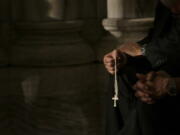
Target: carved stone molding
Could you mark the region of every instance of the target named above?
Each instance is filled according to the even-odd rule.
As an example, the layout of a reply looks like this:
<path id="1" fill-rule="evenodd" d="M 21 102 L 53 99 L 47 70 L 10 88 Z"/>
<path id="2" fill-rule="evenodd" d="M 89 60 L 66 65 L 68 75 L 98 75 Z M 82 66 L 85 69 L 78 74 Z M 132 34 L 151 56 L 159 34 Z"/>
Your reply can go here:
<path id="1" fill-rule="evenodd" d="M 144 3 L 143 1 L 139 0 L 107 0 L 107 5 L 108 9 L 107 18 L 103 20 L 102 25 L 103 25 L 105 30 L 109 32 L 106 37 L 104 37 L 100 45 L 97 50 L 98 54 L 98 60 L 102 61 L 103 56 L 108 52 L 107 50 L 111 51 L 120 45 L 124 42 L 136 42 L 144 37 L 147 33 L 150 27 L 152 26 L 153 18 L 149 17 L 148 16 L 147 12 L 152 12 L 148 10 L 147 10 L 145 14 L 140 14 L 145 10 L 141 10 L 140 5 L 140 4 Z M 149 2 L 147 3 L 151 3 L 153 2 Z"/>
<path id="2" fill-rule="evenodd" d="M 131 19 L 116 19 L 111 18 L 103 20 L 103 25 L 106 31 L 107 30 L 109 32 L 102 40 L 100 44 L 98 45 L 96 49 L 97 53 L 97 57 L 98 61 L 102 61 L 104 56 L 104 55 L 121 45 L 122 43 L 127 42 L 136 42 L 142 39 L 147 33 L 150 27 L 152 26 L 153 18 L 149 18 Z"/>
<path id="3" fill-rule="evenodd" d="M 154 8 L 153 7 L 154 3 L 153 1 L 149 1 L 147 6 L 150 6 L 151 8 L 147 10 L 146 9 L 144 2 L 145 1 L 139 0 L 109 0 L 107 1 L 108 13 L 108 18 L 103 21 L 103 25 L 105 29 L 122 42 L 126 41 L 130 39 L 132 41 L 137 40 L 140 38 L 142 38 L 143 34 L 145 34 L 152 25 L 153 20 L 151 14 L 152 13 Z M 142 10 L 142 6 L 143 4 L 144 8 Z"/>
<path id="4" fill-rule="evenodd" d="M 88 63 L 94 61 L 95 57 L 93 52 L 90 46 L 86 44 L 80 36 L 79 33 L 81 30 L 82 22 L 80 21 L 70 21 L 68 22 L 51 22 L 45 23 L 47 22 L 41 23 L 20 23 L 16 24 L 16 35 L 15 42 L 12 46 L 12 51 L 11 64 L 14 65 L 25 65 L 40 66 L 51 65 L 49 66 L 58 65 L 62 65 L 60 66 Z"/>
<path id="5" fill-rule="evenodd" d="M 132 41 L 136 41 L 141 39 L 147 32 L 152 25 L 153 23 L 153 18 L 140 18 L 138 19 L 105 19 L 103 22 L 104 28 L 108 31 L 118 39 L 122 41 L 120 42 L 125 42 L 130 40 Z"/>

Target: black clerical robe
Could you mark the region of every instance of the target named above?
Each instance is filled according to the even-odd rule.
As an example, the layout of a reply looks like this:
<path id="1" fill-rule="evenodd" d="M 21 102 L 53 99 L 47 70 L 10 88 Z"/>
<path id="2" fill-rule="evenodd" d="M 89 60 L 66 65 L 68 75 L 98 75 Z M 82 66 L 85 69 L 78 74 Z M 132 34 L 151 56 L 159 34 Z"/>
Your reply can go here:
<path id="1" fill-rule="evenodd" d="M 118 73 L 119 97 L 118 105 L 115 109 L 113 106 L 112 96 L 114 95 L 114 85 L 113 76 L 110 77 L 110 83 L 108 92 L 107 96 L 106 109 L 106 124 L 105 131 L 106 135 L 180 135 L 180 100 L 179 96 L 168 96 L 158 100 L 155 104 L 151 105 L 144 103 L 137 99 L 134 95 L 134 91 L 132 88 L 133 84 L 137 81 L 135 75 L 137 73 L 146 73 L 153 70 L 163 70 L 167 72 L 172 76 L 180 76 L 180 70 L 179 66 L 180 56 L 180 18 L 176 15 L 172 14 L 169 9 L 164 6 L 159 2 L 156 9 L 156 13 L 154 27 L 146 38 L 139 42 L 142 46 L 145 45 L 146 52 L 144 57 L 137 57 L 135 58 L 129 57 L 129 62 L 127 66 Z"/>

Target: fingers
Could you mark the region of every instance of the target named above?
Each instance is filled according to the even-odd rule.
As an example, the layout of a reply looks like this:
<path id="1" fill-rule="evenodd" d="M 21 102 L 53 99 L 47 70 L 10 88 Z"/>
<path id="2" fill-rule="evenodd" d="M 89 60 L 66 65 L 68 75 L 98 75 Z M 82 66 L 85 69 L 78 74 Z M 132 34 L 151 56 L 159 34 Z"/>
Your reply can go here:
<path id="1" fill-rule="evenodd" d="M 154 101 L 152 97 L 152 93 L 151 89 L 146 83 L 146 81 L 138 81 L 134 86 L 135 91 L 136 89 L 135 95 L 138 99 L 145 103 L 149 104 L 153 104 L 154 102 Z M 144 80 L 144 76 L 140 76 L 143 77 Z"/>
<path id="2" fill-rule="evenodd" d="M 108 54 L 104 56 L 104 61 L 103 59 L 104 63 L 105 64 L 110 63 L 114 63 L 114 59 L 111 54 Z"/>
<path id="3" fill-rule="evenodd" d="M 140 100 L 145 103 L 149 104 L 153 104 L 155 101 L 154 102 L 153 98 L 149 97 L 151 96 L 146 93 L 141 91 L 136 91 L 135 96 Z"/>
<path id="4" fill-rule="evenodd" d="M 115 71 L 114 67 L 106 67 L 107 71 L 111 74 L 114 74 L 115 72 Z"/>
<path id="5" fill-rule="evenodd" d="M 146 83 L 146 82 L 139 80 L 141 81 L 137 81 L 136 83 L 133 87 L 136 91 L 140 91 L 144 92 L 148 94 L 151 94 L 150 88 Z"/>
<path id="6" fill-rule="evenodd" d="M 109 67 L 114 67 L 114 61 L 106 63 L 106 66 Z"/>
<path id="7" fill-rule="evenodd" d="M 110 74 L 114 74 L 115 73 L 115 69 L 114 64 L 108 64 L 110 65 L 105 65 L 105 67 Z M 117 71 L 118 73 L 119 69 L 122 67 L 119 63 L 117 66 Z"/>
<path id="8" fill-rule="evenodd" d="M 147 76 L 146 80 L 149 81 L 153 81 L 156 76 L 156 73 L 155 72 L 151 72 L 147 74 Z"/>
<path id="9" fill-rule="evenodd" d="M 122 52 L 121 51 L 117 49 L 118 50 L 114 50 L 112 53 L 112 55 L 113 59 L 117 59 L 117 57 L 120 61 Z"/>
<path id="10" fill-rule="evenodd" d="M 121 51 L 117 50 L 115 50 L 110 53 L 104 56 L 103 62 L 104 62 L 105 67 L 109 73 L 114 74 L 115 70 L 115 66 L 114 68 L 115 63 L 115 59 L 117 59 L 117 70 L 121 68 L 123 66 L 122 62 L 121 62 L 123 58 L 122 59 L 121 53 L 122 55 Z"/>
<path id="11" fill-rule="evenodd" d="M 137 81 L 133 88 L 136 90 L 135 96 L 139 98 L 142 101 L 146 103 L 150 104 L 154 103 L 154 101 L 159 99 L 163 97 L 168 93 L 169 79 L 170 78 L 168 74 L 160 71 L 161 72 L 151 72 L 146 75 L 140 74 L 138 74 L 136 75 L 139 80 L 140 81 Z"/>
<path id="12" fill-rule="evenodd" d="M 116 59 L 118 55 L 118 54 L 117 50 L 115 50 L 113 51 L 111 57 L 112 55 L 113 59 Z"/>
<path id="13" fill-rule="evenodd" d="M 119 50 L 115 50 L 112 52 L 112 56 L 115 61 L 116 58 L 117 62 L 118 63 L 122 65 L 124 62 L 125 64 L 126 59 L 126 55 Z"/>
<path id="14" fill-rule="evenodd" d="M 146 75 L 137 73 L 136 75 L 139 80 L 152 81 L 153 81 L 156 76 L 156 73 L 155 72 L 151 72 Z"/>
<path id="15" fill-rule="evenodd" d="M 114 74 L 114 67 L 113 69 L 114 65 L 114 60 L 111 53 L 110 53 L 106 55 L 105 55 L 103 60 L 104 64 L 105 67 L 110 74 Z"/>
<path id="16" fill-rule="evenodd" d="M 140 81 L 137 81 L 134 87 L 134 89 L 138 90 L 143 91 L 149 94 L 153 94 L 152 93 L 154 89 L 154 85 L 153 82 L 154 78 L 155 80 L 156 74 L 155 72 L 151 72 L 146 75 L 140 74 L 136 74 L 136 75 L 139 80 Z"/>
<path id="17" fill-rule="evenodd" d="M 141 98 L 149 98 L 150 97 L 149 94 L 146 93 L 141 91 L 136 91 L 135 96 Z"/>

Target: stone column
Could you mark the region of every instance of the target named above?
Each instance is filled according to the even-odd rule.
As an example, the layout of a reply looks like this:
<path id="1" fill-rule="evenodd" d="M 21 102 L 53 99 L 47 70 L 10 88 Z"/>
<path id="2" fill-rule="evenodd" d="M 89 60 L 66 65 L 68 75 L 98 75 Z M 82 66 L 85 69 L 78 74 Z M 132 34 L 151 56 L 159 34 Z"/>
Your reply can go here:
<path id="1" fill-rule="evenodd" d="M 108 3 L 108 18 L 103 21 L 104 28 L 108 31 L 114 36 L 121 42 L 132 41 L 136 41 L 142 38 L 142 35 L 146 33 L 148 31 L 148 27 L 149 27 L 153 20 L 149 18 L 148 20 L 148 17 L 150 16 L 141 16 L 140 18 L 140 13 L 143 12 L 148 12 L 150 12 L 145 10 L 143 11 L 140 7 L 141 1 L 137 0 L 108 0 L 107 5 Z M 134 37 L 131 35 L 133 32 Z M 145 5 L 144 3 L 144 8 L 146 9 Z M 153 8 L 152 6 L 152 10 L 153 12 Z M 129 35 L 129 39 L 127 38 Z"/>
<path id="2" fill-rule="evenodd" d="M 116 22 L 119 20 L 123 19 L 124 17 L 124 0 L 107 0 L 107 18 L 109 19 L 105 19 L 104 22 L 105 22 L 109 21 L 111 18 L 111 23 L 113 23 L 113 21 Z M 109 31 L 110 31 L 110 33 L 119 38 L 120 36 L 121 38 L 121 31 L 116 30 L 116 28 L 114 28 L 111 30 L 109 30 L 109 26 L 108 28 L 105 23 L 102 24 L 104 24 L 104 28 Z"/>
<path id="3" fill-rule="evenodd" d="M 40 1 L 32 0 L 25 1 L 23 0 L 19 0 L 15 3 L 13 0 L 13 15 L 15 22 L 16 34 L 15 32 L 16 39 L 16 43 L 12 47 L 12 56 L 11 63 L 14 65 L 19 65 L 25 64 L 32 65 L 49 65 L 47 64 L 54 65 L 64 65 L 65 63 L 74 64 L 80 64 L 83 60 L 87 58 L 92 60 L 93 55 L 91 49 L 83 40 L 79 34 L 81 30 L 83 24 L 83 20 L 79 20 L 80 16 L 80 0 L 38 0 Z M 73 53 L 74 55 L 73 59 L 67 57 L 72 55 Z M 75 49 L 69 50 L 68 48 L 71 47 Z M 26 59 L 30 60 L 27 63 Z M 74 60 L 77 62 L 72 62 Z M 32 10 L 32 13 L 29 12 Z M 50 63 L 47 61 L 51 61 Z M 62 61 L 64 62 L 57 62 Z M 76 54 L 82 54 L 80 55 Z"/>
<path id="4" fill-rule="evenodd" d="M 6 117 L 5 119 L 9 119 L 13 121 L 8 127 L 13 127 L 14 131 L 13 132 L 17 134 L 26 134 L 27 132 L 33 134 L 53 135 L 60 134 L 87 135 L 92 134 L 94 135 L 99 134 L 100 121 L 99 110 L 99 92 L 97 86 L 96 72 L 95 55 L 90 45 L 86 43 L 80 35 L 83 23 L 83 20 L 79 20 L 79 13 L 80 5 L 74 0 L 67 0 L 70 4 L 70 8 L 68 3 L 64 3 L 64 10 L 58 10 L 58 12 L 63 14 L 56 14 L 49 17 L 48 10 L 43 5 L 48 3 L 43 3 L 46 1 L 39 0 L 20 1 L 13 10 L 18 12 L 12 12 L 14 13 L 15 41 L 11 46 L 10 64 L 11 68 L 7 69 L 7 72 L 1 72 L 4 76 L 8 76 L 9 71 L 11 73 L 8 87 L 7 84 L 1 84 L 7 88 L 2 91 L 10 93 L 10 99 L 5 99 L 7 104 L 11 104 L 10 108 L 12 116 L 11 118 Z M 32 9 L 34 9 L 32 13 L 28 12 Z M 51 2 L 58 2 L 56 1 L 48 1 L 52 4 Z M 26 115 L 21 116 L 21 112 Z"/>
<path id="5" fill-rule="evenodd" d="M 81 9 L 82 7 L 80 6 L 81 2 L 80 0 L 48 0 L 49 5 L 50 3 L 49 13 L 49 17 L 51 17 L 58 20 L 62 20 L 64 21 L 71 20 L 75 20 L 80 19 L 81 15 Z"/>
<path id="6" fill-rule="evenodd" d="M 51 19 L 50 17 L 49 19 L 48 13 L 50 9 L 51 5 L 49 4 L 47 0 L 16 0 L 17 1 L 12 1 L 11 6 L 12 4 L 12 16 L 14 21 L 17 22 L 27 22 L 29 21 L 34 22 L 47 21 Z"/>
<path id="7" fill-rule="evenodd" d="M 66 1 L 65 14 L 66 20 L 79 20 L 81 17 L 81 10 L 83 7 L 82 8 L 81 3 L 82 5 L 81 0 L 64 0 Z"/>
<path id="8" fill-rule="evenodd" d="M 151 17 L 149 12 L 153 12 L 154 8 L 153 7 L 153 1 L 149 1 L 147 6 L 144 2 L 145 1 L 137 0 L 107 0 L 107 18 L 103 20 L 102 25 L 103 23 L 104 29 L 109 33 L 103 39 L 101 44 L 99 45 L 97 51 L 99 61 L 100 60 L 102 60 L 103 56 L 109 51 L 113 50 L 124 42 L 135 42 L 143 38 L 146 34 L 149 29 L 152 25 L 153 19 Z M 146 10 L 146 5 L 147 7 L 151 4 L 151 10 Z M 143 4 L 143 9 L 141 8 L 142 6 Z"/>
<path id="9" fill-rule="evenodd" d="M 64 20 L 65 16 L 65 4 L 66 0 L 48 0 L 49 4 L 49 9 L 48 13 L 49 17 L 54 18 L 52 19 Z"/>
<path id="10" fill-rule="evenodd" d="M 123 14 L 124 16 L 123 12 L 124 13 L 123 7 L 124 9 L 123 2 L 125 0 L 107 0 L 107 6 L 108 8 L 107 9 L 108 13 L 107 14 L 108 18 L 123 18 Z"/>
<path id="11" fill-rule="evenodd" d="M 12 51 L 11 64 L 16 65 L 23 65 L 46 66 L 48 65 L 55 66 L 81 64 L 91 62 L 94 60 L 94 56 L 92 50 L 80 36 L 79 33 L 81 31 L 82 21 L 73 21 L 69 22 L 52 22 L 30 23 L 18 23 L 15 25 L 16 29 L 16 44 L 12 45 Z"/>

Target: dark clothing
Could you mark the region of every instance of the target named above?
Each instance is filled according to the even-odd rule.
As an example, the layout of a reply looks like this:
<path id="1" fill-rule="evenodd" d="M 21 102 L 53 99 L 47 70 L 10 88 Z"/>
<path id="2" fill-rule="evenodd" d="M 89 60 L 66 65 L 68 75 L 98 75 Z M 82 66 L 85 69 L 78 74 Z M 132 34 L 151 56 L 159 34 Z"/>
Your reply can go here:
<path id="1" fill-rule="evenodd" d="M 146 50 L 146 54 L 145 54 L 148 60 L 151 62 L 152 66 L 156 68 L 165 64 L 168 65 L 172 65 L 170 64 L 177 65 L 177 59 L 180 59 L 180 54 L 179 56 L 180 48 L 180 17 L 177 16 L 171 13 L 170 10 L 163 5 L 159 2 L 159 3 L 156 9 L 156 13 L 155 18 L 154 27 L 149 34 L 145 39 L 139 42 L 141 45 L 146 44 L 145 48 Z"/>
<path id="2" fill-rule="evenodd" d="M 132 88 L 133 84 L 137 81 L 135 75 L 137 73 L 146 73 L 153 70 L 164 70 L 172 76 L 180 76 L 180 69 L 178 64 L 180 59 L 180 19 L 172 14 L 166 7 L 159 3 L 157 7 L 156 12 L 154 27 L 149 34 L 145 39 L 139 42 L 142 45 L 146 44 L 146 53 L 145 57 L 140 57 L 134 58 L 130 57 L 128 66 L 121 70 L 121 73 L 118 74 L 119 90 L 119 96 L 118 107 L 114 109 L 113 104 L 112 97 L 114 93 L 114 84 L 113 77 L 111 77 L 108 94 L 107 95 L 107 111 L 106 116 L 107 120 L 106 125 L 106 135 L 180 135 L 180 128 L 179 124 L 180 120 L 180 111 L 179 107 L 180 99 L 178 95 L 173 97 L 169 96 L 163 98 L 156 102 L 156 104 L 150 105 L 143 103 L 137 99 L 134 95 L 134 91 Z"/>
<path id="3" fill-rule="evenodd" d="M 107 105 L 107 111 L 106 116 L 107 120 L 106 125 L 106 135 L 180 135 L 179 125 L 180 119 L 180 111 L 179 106 L 180 100 L 179 96 L 173 97 L 168 96 L 156 102 L 156 104 L 150 105 L 143 103 L 134 96 L 134 91 L 131 86 L 136 82 L 135 72 L 139 72 L 143 70 L 138 67 L 132 66 L 131 67 L 124 69 L 123 73 L 118 74 L 119 90 L 120 90 L 119 95 L 119 99 L 117 108 L 114 108 L 112 98 L 114 94 L 113 89 L 114 91 L 114 84 L 112 75 L 110 78 L 111 78 L 109 88 L 106 105 Z"/>

